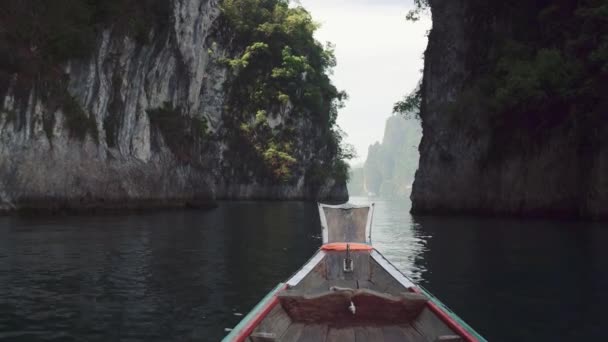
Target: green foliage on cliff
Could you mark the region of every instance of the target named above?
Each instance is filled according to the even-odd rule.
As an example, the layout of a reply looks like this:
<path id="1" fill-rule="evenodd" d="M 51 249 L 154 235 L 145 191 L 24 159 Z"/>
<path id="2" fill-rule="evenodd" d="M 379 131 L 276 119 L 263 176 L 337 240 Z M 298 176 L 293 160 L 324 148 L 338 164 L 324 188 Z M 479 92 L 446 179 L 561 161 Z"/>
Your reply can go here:
<path id="1" fill-rule="evenodd" d="M 288 139 L 282 139 L 280 135 L 274 132 L 269 126 L 265 110 L 259 110 L 255 116 L 255 121 L 249 124 L 245 123 L 240 123 L 239 132 L 240 138 L 244 140 L 254 157 L 258 156 L 272 176 L 281 181 L 288 181 L 292 176 L 292 168 L 297 161 L 292 155 L 292 145 Z M 248 149 L 241 149 L 242 153 Z"/>
<path id="2" fill-rule="evenodd" d="M 234 167 L 248 177 L 271 176 L 278 180 L 289 182 L 300 178 L 312 157 L 301 151 L 306 144 L 314 146 L 316 164 L 339 179 L 347 178 L 347 164 L 341 159 L 350 156 L 349 149 L 342 144 L 343 137 L 336 125 L 337 111 L 347 97 L 330 83 L 329 75 L 336 62 L 331 45 L 322 45 L 312 37 L 317 27 L 308 12 L 299 6 L 291 7 L 287 0 L 220 0 L 221 14 L 208 39 L 223 40 L 222 50 L 230 57 L 220 60 L 231 70 L 221 129 L 217 137 L 228 140 L 232 160 L 226 161 L 227 169 Z M 0 97 L 11 87 L 24 104 L 31 92 L 46 89 L 48 84 L 60 85 L 55 96 L 47 97 L 55 109 L 62 108 L 71 137 L 82 138 L 89 135 L 98 140 L 96 123 L 68 92 L 64 66 L 65 61 L 89 57 L 99 43 L 100 33 L 109 27 L 113 38 L 122 38 L 125 34 L 141 44 L 145 44 L 153 32 L 157 33 L 170 24 L 172 1 L 168 0 L 21 0 L 8 0 L 0 9 Z M 185 110 L 167 104 L 148 112 L 154 133 L 160 133 L 173 152 L 189 159 L 197 156 L 184 154 L 188 144 L 198 144 L 206 141 L 206 124 L 184 115 Z M 103 123 L 108 146 L 115 147 L 122 122 L 120 96 L 113 96 Z M 56 121 L 52 110 L 44 117 L 44 127 L 51 138 Z M 273 128 L 268 124 L 281 117 L 281 124 Z M 14 74 L 19 76 L 17 82 L 13 82 Z M 215 47 L 208 48 L 211 56 Z"/>
<path id="3" fill-rule="evenodd" d="M 116 32 L 125 32 L 141 42 L 145 42 L 151 29 L 156 26 L 164 25 L 168 22 L 170 1 L 162 0 L 106 0 L 102 1 L 80 0 L 6 0 L 0 8 L 0 20 L 2 27 L 0 34 L 0 67 L 11 71 L 28 72 L 43 72 L 47 68 L 72 58 L 86 57 L 93 51 L 99 31 L 111 25 Z"/>
<path id="4" fill-rule="evenodd" d="M 501 55 L 497 58 L 494 74 L 497 87 L 493 95 L 497 108 L 502 111 L 522 111 L 543 113 L 548 110 L 566 105 L 569 115 L 579 115 L 594 109 L 597 103 L 601 103 L 607 88 L 606 79 L 608 71 L 608 4 L 604 1 L 565 1 L 561 0 L 544 7 L 538 11 L 538 27 L 535 27 L 535 39 L 531 40 L 523 35 L 506 40 L 497 47 Z"/>
<path id="5" fill-rule="evenodd" d="M 393 107 L 393 113 L 398 114 L 402 116 L 407 119 L 415 118 L 419 120 L 419 115 L 421 108 L 422 95 L 421 84 L 419 83 L 415 90 L 409 94 L 405 96 L 402 100 L 395 103 Z"/>
<path id="6" fill-rule="evenodd" d="M 274 175 L 277 179 L 284 180 L 288 180 L 291 176 L 291 166 L 296 163 L 296 159 L 289 154 L 290 150 L 289 145 L 285 146 L 279 146 L 271 143 L 269 147 L 263 152 L 264 161 L 272 170 Z"/>
<path id="7" fill-rule="evenodd" d="M 242 112 L 255 113 L 260 109 L 277 108 L 289 100 L 295 109 L 318 116 L 328 122 L 333 122 L 337 113 L 334 109 L 338 101 L 344 99 L 345 94 L 340 92 L 332 85 L 328 75 L 329 71 L 336 63 L 332 46 L 324 46 L 314 40 L 313 34 L 317 27 L 309 13 L 302 7 L 289 8 L 288 1 L 274 0 L 225 0 L 221 5 L 227 24 L 235 30 L 238 41 L 245 46 L 244 51 L 240 56 L 225 61 L 233 68 L 236 77 L 231 98 L 232 106 Z"/>
<path id="8" fill-rule="evenodd" d="M 240 139 L 234 139 L 235 145 L 247 142 L 255 148 L 251 150 L 277 180 L 290 181 L 297 161 L 289 148 L 296 137 L 284 133 L 285 127 L 274 129 L 259 123 L 255 117 L 260 111 L 268 115 L 293 113 L 311 118 L 319 128 L 330 154 L 338 158 L 347 157 L 341 142 L 341 136 L 335 124 L 339 107 L 347 95 L 337 90 L 330 82 L 329 73 L 336 63 L 332 45 L 323 46 L 313 38 L 313 34 L 318 27 L 308 12 L 302 7 L 290 7 L 288 0 L 224 0 L 221 5 L 225 25 L 234 31 L 237 45 L 241 46 L 242 53 L 234 58 L 222 60 L 233 72 L 227 109 L 232 113 L 233 126 L 242 127 Z M 347 177 L 343 161 L 334 160 L 332 165 L 324 165 L 343 177 Z M 243 146 L 233 146 L 237 149 Z"/>
<path id="9" fill-rule="evenodd" d="M 409 21 L 417 21 L 420 19 L 420 15 L 426 11 L 430 6 L 429 4 L 429 0 L 414 0 L 414 8 L 407 13 L 405 18 Z"/>
<path id="10" fill-rule="evenodd" d="M 335 153 L 336 157 L 333 164 L 330 169 L 332 170 L 332 177 L 339 181 L 349 182 L 348 181 L 350 177 L 349 166 L 346 160 L 356 159 L 357 155 L 355 148 L 350 144 L 345 143 L 344 140 L 348 135 L 338 127 L 331 131 L 332 137 L 332 141 L 335 141 L 335 146 L 330 146 L 336 149 L 331 153 Z"/>
<path id="11" fill-rule="evenodd" d="M 495 145 L 502 150 L 504 146 L 534 146 L 535 140 L 551 132 L 554 127 L 568 125 L 592 134 L 608 110 L 605 94 L 608 90 L 608 2 L 600 0 L 564 0 L 539 2 L 517 1 L 513 4 L 495 4 L 490 6 L 484 1 L 471 1 L 470 10 L 478 24 L 468 39 L 485 44 L 474 45 L 468 50 L 471 74 L 467 81 L 467 85 L 451 108 L 455 118 L 463 122 L 479 122 L 480 118 L 487 121 L 496 133 L 493 137 Z M 484 25 L 490 28 L 495 26 L 510 27 L 500 34 L 484 29 Z M 593 144 L 601 137 L 585 133 L 583 138 Z M 518 145 L 506 142 L 519 141 Z M 487 113 L 483 117 L 478 113 Z"/>

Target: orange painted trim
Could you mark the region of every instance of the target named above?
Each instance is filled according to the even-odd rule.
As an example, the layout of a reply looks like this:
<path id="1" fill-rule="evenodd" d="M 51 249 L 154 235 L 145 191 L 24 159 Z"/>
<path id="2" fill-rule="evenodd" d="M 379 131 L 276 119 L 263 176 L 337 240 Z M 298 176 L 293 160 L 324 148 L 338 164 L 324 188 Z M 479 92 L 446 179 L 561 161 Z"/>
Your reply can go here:
<path id="1" fill-rule="evenodd" d="M 321 250 L 328 251 L 346 251 L 348 245 L 350 246 L 350 250 L 353 251 L 370 251 L 374 248 L 370 245 L 362 243 L 351 243 L 339 242 L 337 243 L 331 243 L 325 244 L 321 246 Z"/>

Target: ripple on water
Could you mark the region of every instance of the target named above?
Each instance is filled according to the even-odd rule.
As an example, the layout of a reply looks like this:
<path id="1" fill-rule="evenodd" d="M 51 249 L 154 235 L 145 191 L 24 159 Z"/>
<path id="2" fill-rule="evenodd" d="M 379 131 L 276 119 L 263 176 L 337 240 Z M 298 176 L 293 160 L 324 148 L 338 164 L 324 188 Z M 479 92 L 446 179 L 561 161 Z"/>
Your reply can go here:
<path id="1" fill-rule="evenodd" d="M 302 266 L 321 245 L 317 208 L 314 203 L 292 202 L 223 202 L 218 209 L 210 211 L 176 211 L 130 215 L 41 218 L 0 218 L 0 341 L 218 341 L 243 318 L 234 313 L 247 313 L 267 292 Z M 559 340 L 566 335 L 572 341 L 605 339 L 603 314 L 608 304 L 608 248 L 608 231 L 603 224 L 560 223 L 539 221 L 496 220 L 425 217 L 413 219 L 409 214 L 409 202 L 377 200 L 372 243 L 394 264 L 407 275 L 423 284 L 492 341 L 524 341 Z M 503 329 L 506 321 L 519 329 Z"/>

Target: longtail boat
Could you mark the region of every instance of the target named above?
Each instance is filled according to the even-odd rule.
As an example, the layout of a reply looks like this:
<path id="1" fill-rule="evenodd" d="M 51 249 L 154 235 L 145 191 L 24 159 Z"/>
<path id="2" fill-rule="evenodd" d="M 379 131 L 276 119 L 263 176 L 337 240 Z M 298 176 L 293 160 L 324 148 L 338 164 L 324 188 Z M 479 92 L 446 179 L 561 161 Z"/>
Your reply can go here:
<path id="1" fill-rule="evenodd" d="M 318 204 L 322 228 L 323 244 L 313 257 L 285 283 L 281 283 L 274 289 L 224 338 L 223 342 L 317 341 L 326 342 L 349 341 L 417 341 L 424 342 L 447 341 L 487 341 L 461 319 L 427 291 L 404 275 L 371 245 L 371 233 L 374 205 L 357 206 L 349 204 L 335 206 Z"/>

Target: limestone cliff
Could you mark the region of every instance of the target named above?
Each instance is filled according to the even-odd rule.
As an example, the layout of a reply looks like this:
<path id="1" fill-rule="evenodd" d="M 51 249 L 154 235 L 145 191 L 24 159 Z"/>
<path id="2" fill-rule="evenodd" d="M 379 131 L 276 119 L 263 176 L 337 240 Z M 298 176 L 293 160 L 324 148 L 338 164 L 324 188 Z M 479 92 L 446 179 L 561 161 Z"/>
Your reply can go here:
<path id="1" fill-rule="evenodd" d="M 414 119 L 406 119 L 398 115 L 394 115 L 387 119 L 382 143 L 378 142 L 369 146 L 366 160 L 361 170 L 354 169 L 349 182 L 349 193 L 357 195 L 367 195 L 371 194 L 385 198 L 407 198 L 410 194 L 414 175 L 417 168 L 419 158 L 417 148 L 421 135 L 420 123 Z"/>
<path id="2" fill-rule="evenodd" d="M 20 51 L 1 51 L 11 55 L 0 60 L 4 68 L 0 68 L 0 209 L 43 208 L 111 208 L 165 206 L 198 206 L 210 204 L 215 198 L 258 199 L 347 198 L 345 183 L 329 173 L 313 174 L 312 166 L 329 168 L 338 158 L 335 151 L 328 148 L 327 133 L 331 125 L 287 104 L 279 109 L 269 105 L 267 129 L 274 134 L 289 132 L 289 177 L 275 178 L 260 158 L 239 152 L 238 139 L 234 122 L 235 108 L 228 105 L 228 98 L 238 73 L 230 68 L 225 60 L 240 56 L 245 48 L 236 31 L 226 26 L 218 0 L 168 0 L 164 25 L 152 25 L 141 40 L 114 25 L 106 25 L 96 30 L 92 51 L 82 58 L 72 57 L 53 66 L 52 72 L 30 73 L 9 68 L 11 57 L 20 58 Z M 32 42 L 23 53 L 28 56 L 37 52 Z M 255 121 L 255 113 L 250 113 L 248 121 Z M 10 19 L 3 17 L 3 25 Z"/>
<path id="3" fill-rule="evenodd" d="M 607 31 L 605 16 L 607 8 L 605 2 L 550 1 L 497 3 L 473 0 L 430 0 L 433 24 L 425 57 L 421 110 L 423 136 L 420 146 L 420 165 L 416 174 L 412 196 L 414 214 L 462 213 L 538 216 L 608 217 L 608 151 L 605 139 L 608 129 L 605 118 L 606 104 L 604 94 L 608 56 L 601 42 Z"/>

